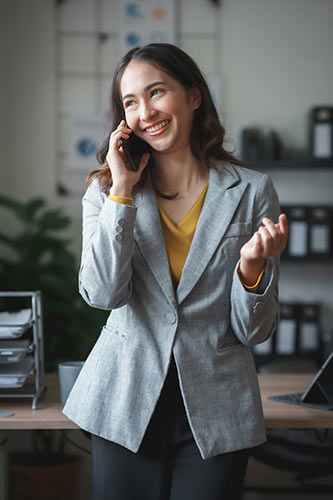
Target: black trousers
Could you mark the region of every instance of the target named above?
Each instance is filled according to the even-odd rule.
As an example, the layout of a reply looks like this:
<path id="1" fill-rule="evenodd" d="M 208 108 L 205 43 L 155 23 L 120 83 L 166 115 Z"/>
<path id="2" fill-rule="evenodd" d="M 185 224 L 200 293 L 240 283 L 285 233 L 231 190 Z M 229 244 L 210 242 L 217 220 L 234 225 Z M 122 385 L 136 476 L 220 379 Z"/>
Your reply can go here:
<path id="1" fill-rule="evenodd" d="M 193 437 L 185 412 L 178 381 L 176 366 L 173 359 L 168 376 L 138 452 L 134 453 L 122 446 L 92 434 L 93 472 L 93 500 L 240 500 L 245 473 L 250 450 L 248 449 L 219 455 L 203 461 Z"/>

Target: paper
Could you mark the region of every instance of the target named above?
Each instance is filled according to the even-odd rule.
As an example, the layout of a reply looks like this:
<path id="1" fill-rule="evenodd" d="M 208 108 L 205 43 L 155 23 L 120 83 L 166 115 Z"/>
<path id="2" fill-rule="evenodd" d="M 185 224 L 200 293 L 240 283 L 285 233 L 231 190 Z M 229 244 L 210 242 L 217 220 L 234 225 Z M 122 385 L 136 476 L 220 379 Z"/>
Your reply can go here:
<path id="1" fill-rule="evenodd" d="M 289 256 L 307 256 L 307 245 L 308 225 L 306 222 L 300 221 L 294 221 L 290 223 L 289 244 Z"/>
<path id="2" fill-rule="evenodd" d="M 255 354 L 264 355 L 271 354 L 272 352 L 272 337 L 270 337 L 270 338 L 262 343 L 255 345 L 253 349 L 254 349 Z"/>
<path id="3" fill-rule="evenodd" d="M 6 311 L 4 312 L 0 312 L 0 338 L 12 338 L 20 337 L 29 326 L 30 326 L 32 318 L 32 313 L 31 309 L 23 309 L 19 311 L 11 312 Z"/>
<path id="4" fill-rule="evenodd" d="M 296 327 L 296 321 L 293 319 L 280 319 L 280 320 L 276 336 L 276 354 L 293 354 L 295 351 Z"/>
<path id="5" fill-rule="evenodd" d="M 324 253 L 329 252 L 330 243 L 329 242 L 329 225 L 312 225 L 311 230 L 310 246 L 311 252 L 316 253 Z"/>
<path id="6" fill-rule="evenodd" d="M 318 329 L 318 324 L 315 322 L 302 322 L 300 329 L 300 350 L 317 350 L 319 346 Z"/>
<path id="7" fill-rule="evenodd" d="M 150 0 L 130 1 L 118 0 L 119 26 L 120 39 L 119 44 L 120 56 L 124 55 L 129 50 L 137 46 L 142 46 L 149 43 L 175 43 L 176 32 L 175 19 L 175 0 Z"/>
<path id="8" fill-rule="evenodd" d="M 96 157 L 96 152 L 103 140 L 106 133 L 103 126 L 103 115 L 99 113 L 71 113 L 69 119 L 69 141 L 67 155 L 67 167 L 69 170 L 82 171 L 86 171 L 88 172 L 99 167 Z"/>
<path id="9" fill-rule="evenodd" d="M 332 154 L 332 132 L 330 124 L 325 123 L 323 124 L 316 124 L 314 128 L 314 142 L 313 149 L 314 149 L 313 153 L 315 158 L 331 158 Z"/>

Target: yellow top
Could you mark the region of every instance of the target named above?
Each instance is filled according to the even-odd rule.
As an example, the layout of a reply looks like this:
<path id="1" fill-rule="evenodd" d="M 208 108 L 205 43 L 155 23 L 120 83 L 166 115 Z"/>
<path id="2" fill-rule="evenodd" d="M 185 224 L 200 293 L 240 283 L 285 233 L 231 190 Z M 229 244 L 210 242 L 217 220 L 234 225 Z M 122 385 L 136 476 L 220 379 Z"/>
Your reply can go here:
<path id="1" fill-rule="evenodd" d="M 192 207 L 178 224 L 176 225 L 171 221 L 160 205 L 159 210 L 164 239 L 169 260 L 169 264 L 173 283 L 176 289 L 179 282 L 184 265 L 189 251 L 196 227 L 204 202 L 208 187 L 208 182 L 207 182 L 198 198 Z M 134 204 L 132 198 L 109 195 L 108 198 L 116 202 L 130 205 Z M 261 280 L 265 267 L 261 272 L 255 284 L 251 286 L 246 285 L 239 276 L 241 282 L 248 291 L 255 292 Z"/>
<path id="2" fill-rule="evenodd" d="M 189 251 L 196 227 L 204 202 L 208 187 L 208 182 L 207 182 L 200 195 L 192 207 L 178 224 L 176 226 L 170 219 L 159 204 L 159 210 L 164 238 L 168 256 L 171 274 L 174 286 L 176 287 L 180 279 L 183 268 Z"/>

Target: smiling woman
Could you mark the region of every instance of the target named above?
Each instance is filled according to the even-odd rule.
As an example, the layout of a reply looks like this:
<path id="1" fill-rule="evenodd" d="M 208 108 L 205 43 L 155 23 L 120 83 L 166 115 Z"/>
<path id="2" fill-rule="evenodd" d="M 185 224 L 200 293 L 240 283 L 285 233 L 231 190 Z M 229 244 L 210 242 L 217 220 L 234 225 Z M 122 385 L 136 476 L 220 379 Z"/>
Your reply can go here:
<path id="1" fill-rule="evenodd" d="M 189 139 L 191 134 L 194 112 L 201 104 L 201 94 L 195 86 L 187 90 L 177 81 L 160 69 L 147 62 L 133 60 L 127 66 L 122 76 L 120 89 L 123 99 L 127 124 L 138 137 L 145 141 L 151 146 L 152 156 L 154 163 L 158 162 L 159 152 L 170 154 L 182 151 L 184 155 L 190 154 L 190 143 Z"/>
<path id="2" fill-rule="evenodd" d="M 101 168 L 90 173 L 87 179 L 87 186 L 93 178 L 97 177 L 103 190 L 108 193 L 112 183 L 111 171 L 106 161 L 111 133 L 125 117 L 129 120 L 131 112 L 128 108 L 137 105 L 135 93 L 139 79 L 138 74 L 132 73 L 133 88 L 121 89 L 123 73 L 127 70 L 131 63 L 143 63 L 143 68 L 152 69 L 163 77 L 155 77 L 151 74 L 146 77 L 148 87 L 143 86 L 146 94 L 151 93 L 151 100 L 156 99 L 168 89 L 164 87 L 168 83 L 179 88 L 188 98 L 188 93 L 196 95 L 200 102 L 193 116 L 193 126 L 190 130 L 190 147 L 194 157 L 199 161 L 201 168 L 204 164 L 206 168 L 213 166 L 215 160 L 222 161 L 241 166 L 242 162 L 224 149 L 224 141 L 225 131 L 219 120 L 207 83 L 199 69 L 192 59 L 177 47 L 167 44 L 152 44 L 139 48 L 135 48 L 128 52 L 120 62 L 114 74 L 112 85 L 110 109 L 111 122 L 110 131 L 97 154 Z M 153 161 L 150 157 L 147 171 L 143 172 L 134 188 L 134 191 L 146 182 L 149 170 L 154 177 L 157 169 L 153 169 Z M 144 150 L 150 149 L 148 141 L 144 145 Z M 160 187 L 155 181 L 154 186 L 158 193 Z M 182 129 L 187 133 L 185 123 L 181 123 Z"/>
<path id="3" fill-rule="evenodd" d="M 80 293 L 90 306 L 111 311 L 107 323 L 83 367 L 64 408 L 64 413 L 92 436 L 93 462 L 93 500 L 154 500 L 218 500 L 223 497 L 239 500 L 250 448 L 265 442 L 265 435 L 258 383 L 250 347 L 267 339 L 275 331 L 278 317 L 278 279 L 279 255 L 288 240 L 286 215 L 279 215 L 279 203 L 270 179 L 264 175 L 247 169 L 223 148 L 224 129 L 220 123 L 206 82 L 193 60 L 179 48 L 168 44 L 152 44 L 131 51 L 121 60 L 113 78 L 110 133 L 97 155 L 102 167 L 91 173 L 83 200 L 83 245 L 79 279 Z M 135 169 L 131 169 L 131 154 L 136 162 Z"/>

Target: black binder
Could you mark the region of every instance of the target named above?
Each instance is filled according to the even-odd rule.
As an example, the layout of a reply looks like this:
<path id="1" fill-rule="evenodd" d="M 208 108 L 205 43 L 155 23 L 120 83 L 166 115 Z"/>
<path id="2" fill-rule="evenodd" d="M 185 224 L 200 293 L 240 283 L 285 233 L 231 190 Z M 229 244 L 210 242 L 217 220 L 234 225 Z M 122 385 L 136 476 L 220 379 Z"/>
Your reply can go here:
<path id="1" fill-rule="evenodd" d="M 332 252 L 331 243 L 331 207 L 318 206 L 309 208 L 310 214 L 309 213 L 310 231 L 309 250 L 312 258 L 324 260 L 329 258 Z"/>
<path id="2" fill-rule="evenodd" d="M 289 220 L 289 237 L 286 250 L 286 257 L 289 258 L 300 260 L 308 258 L 309 254 L 309 222 L 308 207 L 304 206 L 292 206 L 283 208 Z"/>
<path id="3" fill-rule="evenodd" d="M 323 364 L 304 393 L 291 394 L 267 397 L 269 399 L 286 403 L 309 406 L 310 407 L 319 408 L 325 410 L 333 410 L 333 350 L 332 352 Z"/>

